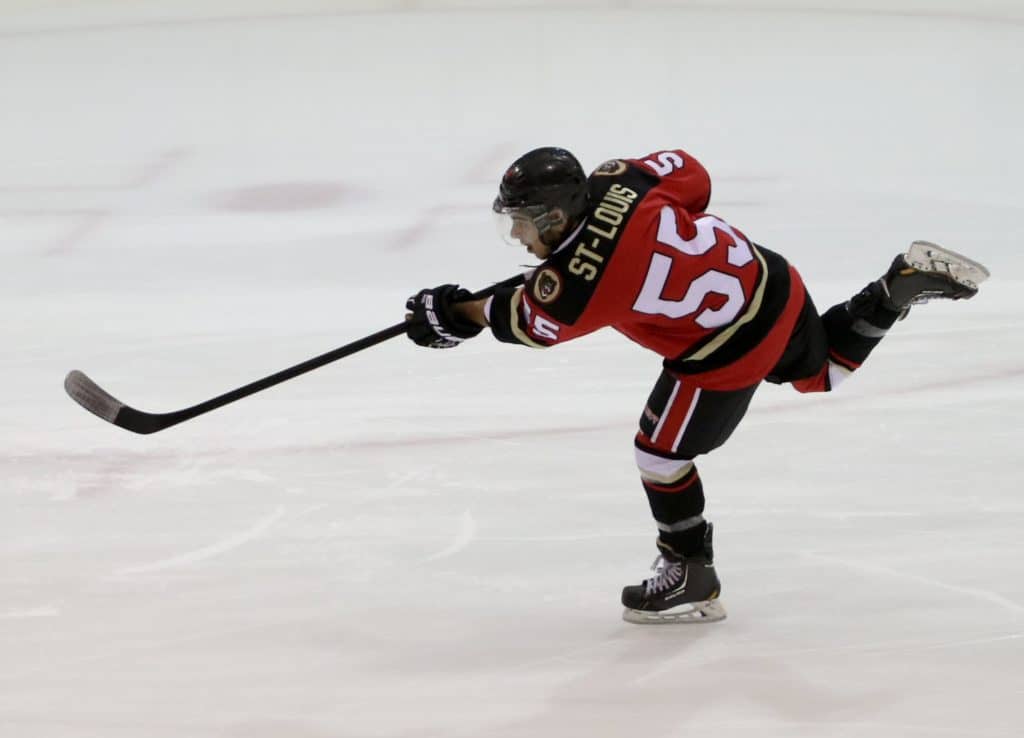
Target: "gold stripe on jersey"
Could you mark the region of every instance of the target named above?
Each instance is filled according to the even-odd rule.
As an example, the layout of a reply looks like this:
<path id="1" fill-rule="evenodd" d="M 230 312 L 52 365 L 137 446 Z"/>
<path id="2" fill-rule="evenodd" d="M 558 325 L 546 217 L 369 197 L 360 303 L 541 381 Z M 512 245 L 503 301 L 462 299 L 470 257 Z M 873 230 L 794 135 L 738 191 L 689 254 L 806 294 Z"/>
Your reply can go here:
<path id="1" fill-rule="evenodd" d="M 751 243 L 751 250 L 757 259 L 761 267 L 761 273 L 759 281 L 747 310 L 742 317 L 724 329 L 712 340 L 695 352 L 680 359 L 682 361 L 699 361 L 705 359 L 721 347 L 744 325 L 752 321 L 757 315 L 761 308 L 768 279 L 768 266 L 763 256 L 755 246 Z"/>
<path id="2" fill-rule="evenodd" d="M 513 294 L 510 303 L 511 310 L 510 323 L 510 327 L 516 339 L 525 345 L 534 348 L 547 348 L 546 345 L 533 340 L 520 326 L 520 315 L 519 310 L 523 295 L 524 288 L 520 286 Z"/>

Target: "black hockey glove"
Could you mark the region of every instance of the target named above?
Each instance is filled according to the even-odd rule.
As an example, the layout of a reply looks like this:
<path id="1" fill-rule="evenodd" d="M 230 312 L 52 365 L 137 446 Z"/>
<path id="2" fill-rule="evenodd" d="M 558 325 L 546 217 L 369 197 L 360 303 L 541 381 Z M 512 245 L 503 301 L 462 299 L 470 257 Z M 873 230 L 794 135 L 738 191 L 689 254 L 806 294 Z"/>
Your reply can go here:
<path id="1" fill-rule="evenodd" d="M 474 337 L 482 331 L 482 327 L 457 315 L 452 307 L 454 303 L 467 300 L 472 294 L 467 290 L 451 284 L 447 284 L 431 289 L 425 289 L 407 299 L 406 308 L 412 313 L 407 316 L 406 332 L 409 338 L 418 345 L 433 348 L 451 348 L 457 346 L 465 340 Z"/>

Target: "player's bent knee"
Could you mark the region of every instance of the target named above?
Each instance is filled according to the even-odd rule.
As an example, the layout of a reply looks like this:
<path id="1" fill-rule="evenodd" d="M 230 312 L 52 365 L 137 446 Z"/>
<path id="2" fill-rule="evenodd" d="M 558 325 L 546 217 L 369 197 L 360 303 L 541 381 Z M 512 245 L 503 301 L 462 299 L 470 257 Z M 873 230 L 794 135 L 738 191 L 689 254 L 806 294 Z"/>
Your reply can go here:
<path id="1" fill-rule="evenodd" d="M 830 359 L 815 376 L 793 381 L 792 386 L 798 391 L 802 393 L 827 392 L 833 391 L 853 373 L 852 369 Z"/>
<path id="2" fill-rule="evenodd" d="M 671 484 L 682 480 L 694 467 L 693 461 L 689 459 L 678 459 L 668 458 L 651 453 L 635 446 L 636 462 L 642 478 L 645 480 L 659 484 Z"/>

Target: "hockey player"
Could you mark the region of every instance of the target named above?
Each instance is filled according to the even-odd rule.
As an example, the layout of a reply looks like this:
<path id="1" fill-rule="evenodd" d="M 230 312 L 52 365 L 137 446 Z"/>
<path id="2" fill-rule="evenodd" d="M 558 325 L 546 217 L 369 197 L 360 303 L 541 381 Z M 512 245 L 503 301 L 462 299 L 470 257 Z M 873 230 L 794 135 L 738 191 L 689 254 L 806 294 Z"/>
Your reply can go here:
<path id="1" fill-rule="evenodd" d="M 639 159 L 612 159 L 587 176 L 576 158 L 565 149 L 547 147 L 528 152 L 506 169 L 493 206 L 507 240 L 543 260 L 520 288 L 501 288 L 488 300 L 467 300 L 469 292 L 451 284 L 422 290 L 407 301 L 407 335 L 420 346 L 451 349 L 488 326 L 497 340 L 538 348 L 552 346 L 609 326 L 665 358 L 643 411 L 634 443 L 637 466 L 657 528 L 659 555 L 651 577 L 623 589 L 624 619 L 637 623 L 721 620 L 726 614 L 718 600 L 720 585 L 713 563 L 712 525 L 704 519 L 704 490 L 693 459 L 722 445 L 735 430 L 760 382 L 790 383 L 801 392 L 829 391 L 860 366 L 890 328 L 914 304 L 934 298 L 971 298 L 988 273 L 981 265 L 931 243 L 915 242 L 883 275 L 847 301 L 819 314 L 797 270 L 778 254 L 752 242 L 739 229 L 707 211 L 712 186 L 705 167 L 682 150 L 659 151 Z"/>

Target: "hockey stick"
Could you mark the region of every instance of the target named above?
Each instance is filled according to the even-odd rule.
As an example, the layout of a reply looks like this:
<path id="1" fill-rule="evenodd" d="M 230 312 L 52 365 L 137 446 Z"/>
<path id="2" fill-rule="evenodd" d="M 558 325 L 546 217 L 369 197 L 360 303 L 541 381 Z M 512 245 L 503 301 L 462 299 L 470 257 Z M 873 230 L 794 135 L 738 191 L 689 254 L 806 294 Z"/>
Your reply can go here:
<path id="1" fill-rule="evenodd" d="M 84 408 L 102 419 L 127 430 L 141 434 L 152 434 L 191 419 L 375 345 L 404 333 L 407 325 L 404 321 L 353 342 L 191 407 L 168 413 L 147 413 L 124 404 L 105 391 L 84 373 L 78 370 L 71 371 L 65 378 L 64 387 L 68 395 Z M 471 295 L 471 299 L 481 299 L 494 293 L 499 287 L 516 286 L 526 281 L 524 275 L 517 275 Z"/>

